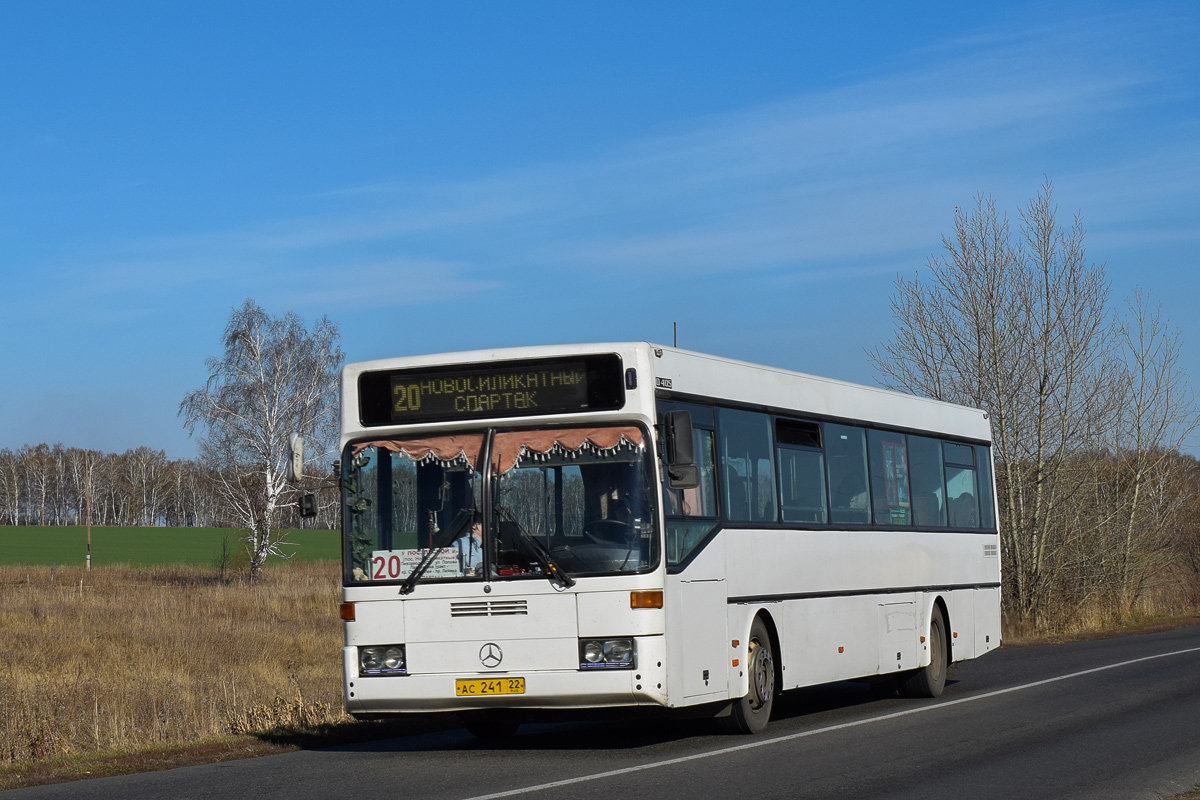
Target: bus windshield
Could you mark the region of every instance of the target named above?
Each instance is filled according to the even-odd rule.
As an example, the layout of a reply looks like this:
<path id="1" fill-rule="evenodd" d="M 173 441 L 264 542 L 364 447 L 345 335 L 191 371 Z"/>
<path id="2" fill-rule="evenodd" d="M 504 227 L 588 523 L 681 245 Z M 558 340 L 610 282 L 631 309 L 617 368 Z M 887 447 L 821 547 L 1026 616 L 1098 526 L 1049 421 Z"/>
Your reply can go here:
<path id="1" fill-rule="evenodd" d="M 380 440 L 351 444 L 344 455 L 345 473 L 342 481 L 346 582 L 407 581 L 416 569 L 420 582 L 444 580 L 502 580 L 526 577 L 580 576 L 643 571 L 657 564 L 658 547 L 653 514 L 652 468 L 643 431 L 633 425 L 487 432 Z M 484 475 L 489 476 L 487 518 L 484 514 Z"/>

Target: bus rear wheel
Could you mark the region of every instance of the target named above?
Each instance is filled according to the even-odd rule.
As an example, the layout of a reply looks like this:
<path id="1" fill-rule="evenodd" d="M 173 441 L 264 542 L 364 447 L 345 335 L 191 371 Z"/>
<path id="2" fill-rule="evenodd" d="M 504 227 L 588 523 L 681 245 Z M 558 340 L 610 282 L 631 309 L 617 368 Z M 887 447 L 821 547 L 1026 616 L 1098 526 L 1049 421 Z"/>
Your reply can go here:
<path id="1" fill-rule="evenodd" d="M 720 718 L 720 725 L 726 732 L 742 734 L 757 734 L 765 728 L 770 718 L 776 691 L 776 668 L 772 642 L 766 625 L 760 617 L 756 617 L 751 627 L 748 641 L 747 669 L 749 673 L 749 690 L 746 695 L 733 703 L 729 716 Z"/>
<path id="2" fill-rule="evenodd" d="M 913 697 L 939 697 L 943 691 L 948 671 L 946 625 L 943 613 L 940 607 L 935 604 L 931 617 L 929 633 L 930 661 L 929 665 L 910 674 L 901 680 L 901 690 L 905 695 Z"/>

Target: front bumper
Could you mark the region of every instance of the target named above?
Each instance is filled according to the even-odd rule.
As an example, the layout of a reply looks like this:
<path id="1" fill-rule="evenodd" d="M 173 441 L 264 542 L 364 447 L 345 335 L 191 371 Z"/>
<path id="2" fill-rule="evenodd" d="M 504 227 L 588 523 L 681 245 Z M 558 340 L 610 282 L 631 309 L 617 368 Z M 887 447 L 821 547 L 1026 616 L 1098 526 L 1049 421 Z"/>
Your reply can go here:
<path id="1" fill-rule="evenodd" d="M 414 712 L 461 711 L 489 708 L 549 709 L 554 708 L 598 708 L 632 706 L 666 706 L 665 639 L 661 636 L 636 637 L 637 663 L 633 669 L 593 669 L 587 670 L 533 669 L 535 658 L 513 658 L 509 669 L 480 669 L 477 657 L 452 659 L 466 668 L 453 670 L 442 658 L 437 672 L 416 672 L 401 676 L 359 676 L 357 647 L 343 648 L 345 698 L 347 712 L 358 715 Z M 521 676 L 525 681 L 525 693 L 458 697 L 455 682 L 460 679 L 495 679 Z M 532 647 L 546 647 L 543 642 L 499 642 L 506 652 L 529 653 Z M 475 655 L 476 646 L 470 649 L 471 656 Z"/>

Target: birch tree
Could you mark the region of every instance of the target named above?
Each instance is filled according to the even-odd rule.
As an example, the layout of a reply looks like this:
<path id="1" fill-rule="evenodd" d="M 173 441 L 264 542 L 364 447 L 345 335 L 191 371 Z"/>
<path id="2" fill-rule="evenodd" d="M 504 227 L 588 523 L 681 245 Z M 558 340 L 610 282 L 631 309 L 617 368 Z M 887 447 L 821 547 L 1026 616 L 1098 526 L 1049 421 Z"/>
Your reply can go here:
<path id="1" fill-rule="evenodd" d="M 178 410 L 190 435 L 202 430 L 199 440 L 200 459 L 214 472 L 228 516 L 245 531 L 251 578 L 258 578 L 269 555 L 288 557 L 286 535 L 278 526 L 284 506 L 293 501 L 285 477 L 289 433 L 299 432 L 316 445 L 311 451 L 320 453 L 320 443 L 331 444 L 336 432 L 335 408 L 338 372 L 343 359 L 337 326 L 324 316 L 309 329 L 295 313 L 273 318 L 250 298 L 233 311 L 223 333 L 223 355 L 205 360 L 209 375 L 205 386 L 187 393 Z"/>
<path id="2" fill-rule="evenodd" d="M 19 525 L 20 517 L 22 476 L 19 459 L 12 451 L 6 448 L 0 451 L 0 521 L 8 525 Z"/>

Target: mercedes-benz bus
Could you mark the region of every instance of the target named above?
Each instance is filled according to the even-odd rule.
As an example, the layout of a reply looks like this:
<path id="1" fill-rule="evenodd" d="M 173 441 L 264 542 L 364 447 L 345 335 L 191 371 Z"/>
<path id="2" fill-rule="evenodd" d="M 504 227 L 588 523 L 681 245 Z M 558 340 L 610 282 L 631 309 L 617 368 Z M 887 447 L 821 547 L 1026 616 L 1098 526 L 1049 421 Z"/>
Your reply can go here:
<path id="1" fill-rule="evenodd" d="M 954 663 L 980 655 L 1000 645 L 1000 560 L 988 415 L 980 410 L 645 342 L 512 348 L 385 359 L 345 365 L 342 375 L 340 486 L 343 524 L 344 687 L 347 711 L 359 717 L 457 710 L 476 735 L 505 735 L 538 711 L 650 708 L 716 717 L 731 730 L 754 733 L 766 726 L 776 695 L 790 688 L 861 678 L 915 695 L 938 696 Z"/>

